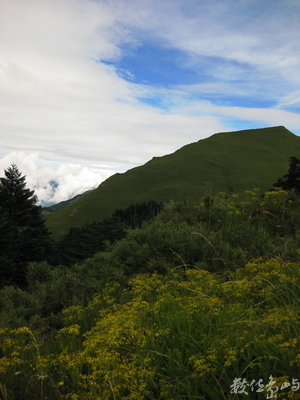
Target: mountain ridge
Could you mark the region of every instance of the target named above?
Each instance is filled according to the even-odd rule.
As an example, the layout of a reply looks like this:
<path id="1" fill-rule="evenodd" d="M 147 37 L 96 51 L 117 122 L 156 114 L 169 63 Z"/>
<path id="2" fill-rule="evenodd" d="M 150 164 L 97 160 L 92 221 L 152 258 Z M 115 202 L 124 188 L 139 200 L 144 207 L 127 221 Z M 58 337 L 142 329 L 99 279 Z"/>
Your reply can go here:
<path id="1" fill-rule="evenodd" d="M 108 178 L 86 196 L 74 202 L 67 207 L 48 216 L 46 224 L 56 237 L 63 235 L 73 226 L 81 226 L 88 222 L 95 221 L 100 221 L 118 208 L 123 208 L 135 203 L 151 200 L 161 201 L 178 200 L 188 197 L 200 197 L 208 193 L 212 194 L 221 191 L 239 193 L 254 187 L 259 187 L 266 190 L 281 176 L 288 171 L 288 158 L 300 154 L 300 138 L 282 126 L 228 132 L 221 132 L 182 147 L 174 152 L 160 157 L 154 157 L 143 165 L 131 169 L 123 173 L 118 173 Z"/>
<path id="2" fill-rule="evenodd" d="M 43 215 L 45 216 L 49 214 L 60 210 L 66 207 L 73 202 L 79 199 L 80 198 L 85 196 L 93 190 L 94 189 L 91 189 L 79 194 L 78 194 L 73 197 L 69 198 L 68 200 L 64 200 L 60 202 L 46 206 L 44 206 L 42 207 L 43 211 Z"/>

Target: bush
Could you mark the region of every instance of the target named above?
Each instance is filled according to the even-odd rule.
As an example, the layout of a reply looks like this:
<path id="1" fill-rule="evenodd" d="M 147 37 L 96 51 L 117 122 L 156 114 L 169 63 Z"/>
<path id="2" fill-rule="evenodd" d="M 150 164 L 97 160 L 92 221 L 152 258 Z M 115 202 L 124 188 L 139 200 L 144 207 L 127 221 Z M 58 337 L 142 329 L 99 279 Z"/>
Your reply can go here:
<path id="1" fill-rule="evenodd" d="M 64 327 L 54 334 L 48 343 L 42 344 L 37 334 L 26 328 L 0 330 L 0 338 L 3 351 L 0 361 L 0 375 L 6 376 L 6 389 L 10 399 L 16 399 L 14 389 L 16 372 L 20 375 L 19 385 L 24 385 L 24 394 L 28 389 L 33 398 L 50 397 L 54 400 L 64 398 L 96 399 L 169 399 L 180 400 L 184 398 L 234 399 L 234 381 L 239 378 L 246 383 L 249 392 L 251 384 L 256 392 L 260 379 L 266 392 L 271 374 L 279 393 L 287 398 L 295 398 L 297 385 L 281 388 L 282 383 L 294 381 L 300 372 L 299 357 L 297 353 L 299 342 L 299 317 L 298 313 L 300 293 L 299 280 L 300 263 L 288 263 L 275 258 L 264 261 L 260 258 L 229 274 L 226 279 L 207 271 L 195 269 L 170 271 L 164 276 L 156 274 L 140 274 L 130 280 L 127 290 L 118 284 L 109 284 L 84 307 L 77 305 L 64 310 Z M 268 395 L 261 393 L 261 399 Z M 39 379 L 43 381 L 43 388 Z"/>

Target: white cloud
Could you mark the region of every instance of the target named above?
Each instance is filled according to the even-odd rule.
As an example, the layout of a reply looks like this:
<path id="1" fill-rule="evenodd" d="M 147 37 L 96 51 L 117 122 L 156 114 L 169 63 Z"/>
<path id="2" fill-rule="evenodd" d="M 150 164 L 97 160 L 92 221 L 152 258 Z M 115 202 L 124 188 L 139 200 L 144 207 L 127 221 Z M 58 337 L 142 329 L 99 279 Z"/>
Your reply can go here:
<path id="1" fill-rule="evenodd" d="M 291 106 L 300 107 L 300 90 L 297 90 L 290 93 L 286 96 L 281 99 L 281 104 L 280 102 L 277 106 L 277 108 L 283 108 Z"/>
<path id="2" fill-rule="evenodd" d="M 242 120 L 255 122 L 265 124 L 269 126 L 277 126 L 282 125 L 293 131 L 299 130 L 300 119 L 300 115 L 285 110 L 267 109 L 244 108 L 242 107 L 224 107 L 219 110 L 220 114 L 233 118 Z"/>
<path id="3" fill-rule="evenodd" d="M 175 0 L 150 0 L 146 2 L 138 0 L 2 0 L 0 7 L 0 158 L 0 168 L 5 168 L 14 161 L 31 181 L 41 199 L 59 201 L 86 189 L 88 185 L 95 185 L 110 174 L 144 163 L 153 157 L 170 153 L 182 146 L 220 131 L 235 130 L 243 121 L 246 130 L 249 122 L 266 125 L 283 125 L 299 134 L 299 110 L 300 67 L 300 3 L 293 0 L 265 2 L 258 0 L 229 1 L 213 0 L 207 2 Z M 135 84 L 133 71 L 127 71 L 132 81 L 125 80 L 126 71 L 119 71 L 113 63 L 121 60 L 124 55 L 134 55 L 137 48 L 147 43 L 166 49 L 175 49 L 180 55 L 174 62 L 180 68 L 193 72 L 199 79 L 194 84 L 166 85 Z M 52 179 L 60 183 L 55 193 L 49 183 Z M 108 165 L 108 168 L 93 168 L 93 164 Z"/>
<path id="4" fill-rule="evenodd" d="M 35 191 L 40 203 L 57 203 L 70 198 L 96 187 L 104 180 L 116 171 L 105 166 L 98 165 L 84 166 L 77 164 L 69 164 L 65 163 L 56 166 L 48 165 L 46 161 L 41 159 L 38 153 L 12 152 L 7 155 L 2 159 L 0 159 L 0 165 L 1 177 L 4 177 L 4 171 L 14 163 L 22 174 L 26 176 L 26 183 L 28 188 Z M 56 183 L 58 187 L 51 185 L 51 183 Z"/>
<path id="5" fill-rule="evenodd" d="M 149 28 L 149 34 L 160 38 L 166 48 L 170 47 L 184 51 L 184 64 L 199 72 L 200 79 L 203 71 L 209 72 L 210 76 L 219 82 L 225 82 L 236 81 L 236 90 L 247 81 L 247 89 L 251 88 L 251 92 L 267 94 L 275 102 L 289 90 L 294 90 L 294 86 L 300 84 L 299 66 L 300 62 L 300 30 L 299 26 L 300 8 L 300 3 L 289 0 L 285 2 L 275 0 L 271 3 L 258 0 L 244 1 L 226 0 L 212 0 L 208 2 L 191 1 L 187 2 L 177 1 L 169 1 L 163 2 L 169 4 L 168 14 L 156 12 L 159 29 Z M 150 2 L 158 11 L 161 6 L 156 2 Z"/>

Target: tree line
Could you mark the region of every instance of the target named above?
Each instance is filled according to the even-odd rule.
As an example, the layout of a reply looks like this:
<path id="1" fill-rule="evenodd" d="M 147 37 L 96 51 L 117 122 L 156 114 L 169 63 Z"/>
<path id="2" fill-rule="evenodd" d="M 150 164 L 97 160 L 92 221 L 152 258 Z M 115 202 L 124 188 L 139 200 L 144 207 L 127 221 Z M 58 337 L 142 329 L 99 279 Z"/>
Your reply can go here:
<path id="1" fill-rule="evenodd" d="M 38 205 L 38 199 L 33 190 L 26 187 L 26 176 L 22 176 L 16 165 L 13 164 L 4 171 L 5 176 L 0 179 L 0 287 L 7 285 L 16 285 L 20 287 L 26 287 L 26 271 L 29 262 L 45 261 L 55 266 L 62 264 L 68 266 L 92 256 L 96 253 L 105 249 L 107 245 L 124 237 L 128 228 L 134 229 L 141 226 L 143 221 L 147 221 L 157 215 L 162 208 L 162 203 L 152 201 L 131 205 L 124 209 L 117 209 L 111 217 L 99 222 L 93 222 L 79 228 L 73 228 L 58 242 L 54 241 L 45 225 L 45 220 L 42 214 L 42 207 Z"/>
<path id="2" fill-rule="evenodd" d="M 117 209 L 112 215 L 101 222 L 93 222 L 79 228 L 73 228 L 58 242 L 54 241 L 45 225 L 45 220 L 42 214 L 42 207 L 38 205 L 38 200 L 33 190 L 26 187 L 26 176 L 22 176 L 16 165 L 14 163 L 4 171 L 5 175 L 0 180 L 0 287 L 7 285 L 15 285 L 26 288 L 26 271 L 29 262 L 46 261 L 54 266 L 62 264 L 69 266 L 93 256 L 96 252 L 103 251 L 108 246 L 124 237 L 128 229 L 140 228 L 143 222 L 149 220 L 157 215 L 162 210 L 163 206 L 162 202 L 151 201 L 135 204 L 123 209 Z M 300 194 L 300 160 L 294 156 L 289 159 L 289 171 L 272 186 L 279 187 L 285 190 L 292 190 L 296 193 Z"/>

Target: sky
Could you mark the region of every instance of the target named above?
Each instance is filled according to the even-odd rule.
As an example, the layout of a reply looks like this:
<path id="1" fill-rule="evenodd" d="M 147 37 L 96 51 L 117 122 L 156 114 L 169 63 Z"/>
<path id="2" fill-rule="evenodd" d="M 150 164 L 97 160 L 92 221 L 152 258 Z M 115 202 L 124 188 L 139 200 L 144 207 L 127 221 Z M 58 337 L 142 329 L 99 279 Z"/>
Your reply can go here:
<path id="1" fill-rule="evenodd" d="M 210 136 L 214 133 L 281 125 L 300 136 L 300 0 L 30 0 L 0 0 L 0 176 L 4 176 L 4 171 L 14 162 L 26 177 L 28 187 L 34 190 L 42 204 L 56 203 L 95 187 L 111 175 L 143 164 L 154 157 L 170 154 L 185 145 Z"/>

